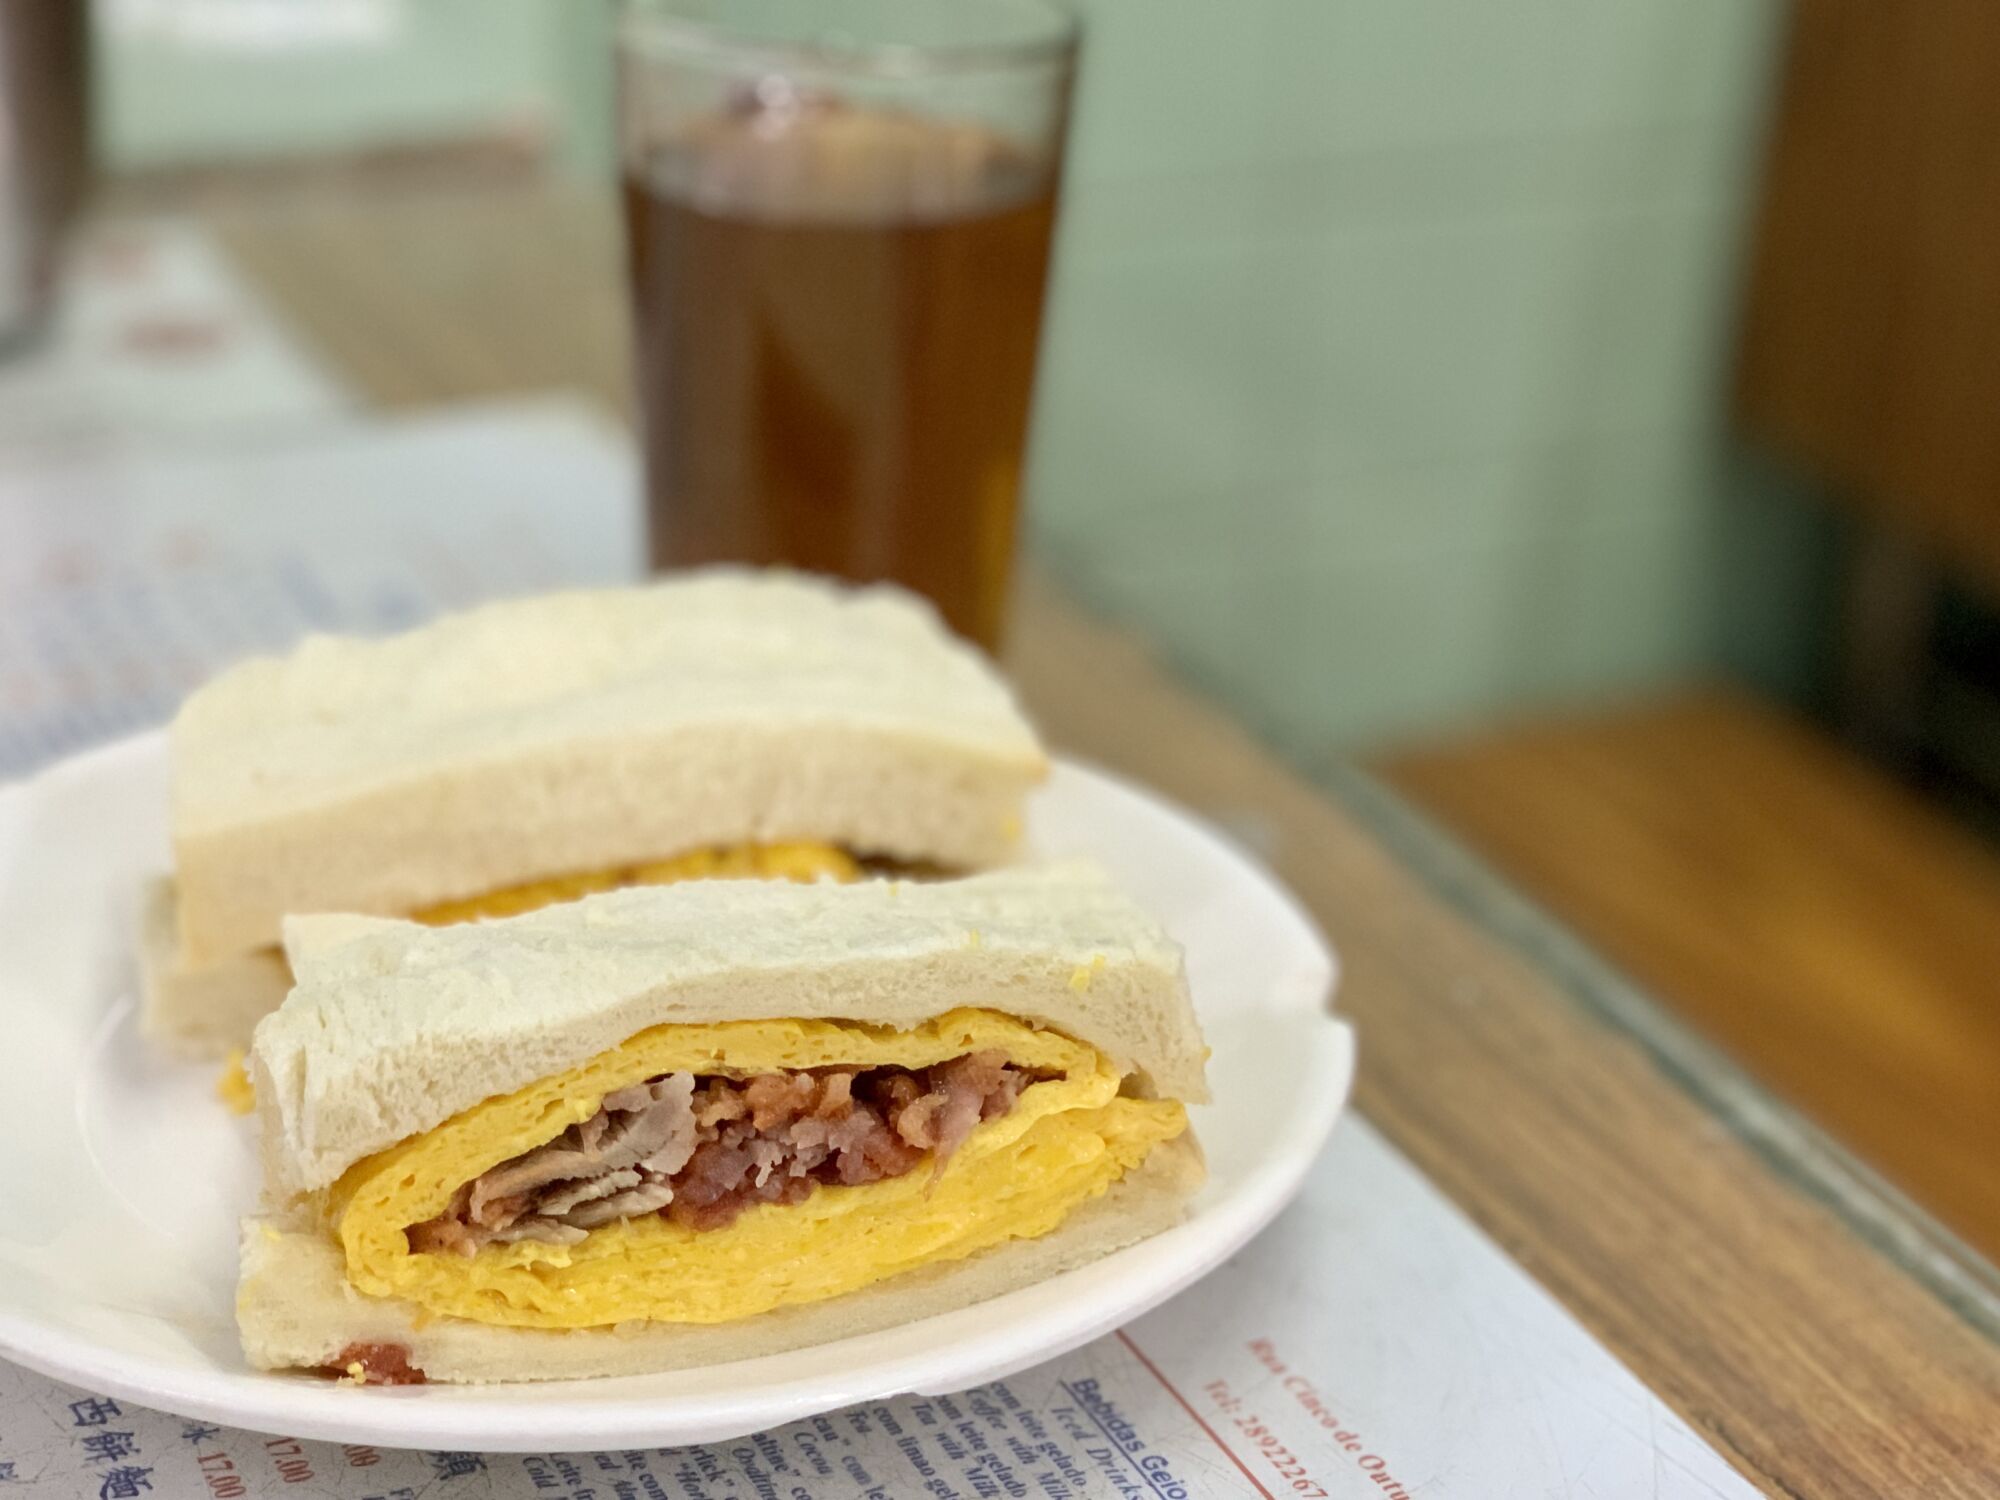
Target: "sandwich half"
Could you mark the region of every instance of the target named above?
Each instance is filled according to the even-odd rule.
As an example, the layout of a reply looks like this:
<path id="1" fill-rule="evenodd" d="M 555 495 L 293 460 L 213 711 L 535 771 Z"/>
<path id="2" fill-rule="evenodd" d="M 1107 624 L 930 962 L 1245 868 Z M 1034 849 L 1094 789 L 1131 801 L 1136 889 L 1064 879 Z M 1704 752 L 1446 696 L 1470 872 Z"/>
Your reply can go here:
<path id="1" fill-rule="evenodd" d="M 1007 688 L 980 654 L 949 636 L 927 604 L 891 587 L 854 589 L 795 574 L 716 570 L 640 587 L 566 593 L 487 605 L 387 639 L 310 638 L 286 656 L 243 662 L 189 697 L 171 729 L 173 877 L 149 892 L 142 936 L 147 1029 L 184 1053 L 213 1055 L 245 1043 L 256 1020 L 280 1001 L 290 980 L 278 943 L 287 914 L 337 911 L 407 917 L 439 924 L 508 915 L 622 886 L 713 875 L 845 879 L 871 867 L 969 873 L 1007 861 L 1017 844 L 1025 794 L 1046 773 L 1046 757 Z"/>
<path id="2" fill-rule="evenodd" d="M 314 1370 L 366 1382 L 489 1382 L 626 1374 L 752 1357 L 889 1326 L 983 1300 L 1106 1254 L 1175 1223 L 1204 1172 L 1184 1106 L 1206 1099 L 1205 1052 L 1174 944 L 1091 866 L 1021 867 L 951 882 L 793 886 L 722 880 L 620 891 L 502 921 L 448 928 L 355 917 L 295 918 L 286 929 L 298 986 L 258 1028 L 251 1056 L 262 1135 L 267 1208 L 243 1224 L 238 1315 L 246 1356 L 257 1368 Z"/>

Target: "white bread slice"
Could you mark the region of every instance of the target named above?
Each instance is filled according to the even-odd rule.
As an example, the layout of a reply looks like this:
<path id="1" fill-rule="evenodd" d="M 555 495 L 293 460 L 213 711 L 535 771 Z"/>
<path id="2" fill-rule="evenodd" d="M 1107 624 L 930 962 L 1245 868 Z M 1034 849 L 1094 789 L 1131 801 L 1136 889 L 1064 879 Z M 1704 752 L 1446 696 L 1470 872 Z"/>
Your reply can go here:
<path id="1" fill-rule="evenodd" d="M 243 662 L 190 696 L 173 725 L 172 825 L 179 893 L 180 963 L 189 970 L 275 943 L 287 913 L 336 910 L 396 914 L 541 878 L 649 861 L 699 847 L 813 839 L 903 860 L 971 870 L 1004 861 L 1015 847 L 1025 792 L 1046 773 L 1045 755 L 1000 678 L 976 651 L 950 637 L 927 604 L 888 586 L 854 589 L 799 575 L 723 569 L 633 588 L 562 593 L 484 606 L 385 640 L 312 637 L 286 656 Z"/>
<path id="2" fill-rule="evenodd" d="M 908 1028 L 959 1006 L 986 1007 L 1060 1030 L 1105 1052 L 1141 1093 L 1204 1102 L 1206 1050 L 1187 991 L 1179 948 L 1093 865 L 1019 867 L 954 881 L 799 885 L 727 880 L 627 889 L 501 921 L 440 928 L 384 919 L 300 917 L 287 922 L 287 946 L 298 982 L 280 1009 L 258 1024 L 250 1059 L 262 1131 L 267 1190 L 281 1201 L 331 1185 L 352 1163 L 438 1125 L 464 1109 L 579 1064 L 654 1024 L 782 1017 L 831 1018 Z"/>
<path id="3" fill-rule="evenodd" d="M 1173 1226 L 1205 1175 L 1191 1131 L 1154 1149 L 1140 1165 L 1045 1236 L 1003 1244 L 964 1261 L 933 1264 L 827 1301 L 784 1308 L 729 1323 L 708 1325 L 637 1323 L 612 1328 L 562 1331 L 488 1326 L 457 1318 L 421 1314 L 408 1302 L 359 1294 L 347 1283 L 339 1250 L 329 1236 L 260 1217 L 244 1221 L 237 1314 L 246 1354 L 252 1366 L 270 1369 L 327 1367 L 353 1342 L 402 1345 L 411 1363 L 433 1380 L 472 1383 L 630 1375 L 749 1359 L 874 1331 L 964 1307 L 1051 1277 Z"/>
<path id="4" fill-rule="evenodd" d="M 190 1060 L 213 1059 L 236 1047 L 248 1047 L 256 1022 L 280 1004 L 291 986 L 291 974 L 281 950 L 264 948 L 228 957 L 198 969 L 186 969 L 180 964 L 174 883 L 163 877 L 148 882 L 143 894 L 139 941 L 141 992 L 140 1020 L 144 1032 L 172 1053 Z"/>

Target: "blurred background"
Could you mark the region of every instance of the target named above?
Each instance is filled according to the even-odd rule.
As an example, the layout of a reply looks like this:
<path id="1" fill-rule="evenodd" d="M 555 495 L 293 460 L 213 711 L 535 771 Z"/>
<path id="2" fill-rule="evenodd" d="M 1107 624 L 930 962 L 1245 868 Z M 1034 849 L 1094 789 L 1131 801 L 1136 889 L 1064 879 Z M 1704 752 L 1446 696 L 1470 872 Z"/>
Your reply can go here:
<path id="1" fill-rule="evenodd" d="M 1990 1255 L 2000 1237 L 2000 331 L 2000 10 L 1819 0 L 1246 0 L 1227 6 L 1091 0 L 1034 423 L 1028 513 L 1036 571 L 1129 628 L 1307 771 L 1338 778 L 1357 763 L 1405 794 Z M 438 383 L 380 350 L 374 330 L 404 318 L 447 316 L 555 256 L 569 293 L 468 322 L 449 395 L 468 399 L 534 384 L 625 413 L 609 6 L 604 0 L 95 0 L 91 97 L 101 216 L 196 221 L 298 341 L 355 370 L 388 408 L 429 401 Z M 326 267 L 345 241 L 377 265 L 365 292 Z M 0 0 L 17 14 L 71 0 Z"/>
<path id="2" fill-rule="evenodd" d="M 1104 0 L 1091 5 L 1036 430 L 1031 517 L 1048 551 L 1091 596 L 1155 625 L 1192 672 L 1247 696 L 1264 727 L 1311 755 L 1684 676 L 1725 658 L 1792 692 L 1811 688 L 1820 521 L 1777 474 L 1736 470 L 1719 450 L 1748 223 L 1772 93 L 1782 6 L 1761 0 L 1544 0 L 1490 7 L 1465 0 L 1264 0 L 1227 8 Z M 103 148 L 114 172 L 444 151 L 609 182 L 614 170 L 604 7 L 579 0 L 113 0 L 101 7 Z"/>

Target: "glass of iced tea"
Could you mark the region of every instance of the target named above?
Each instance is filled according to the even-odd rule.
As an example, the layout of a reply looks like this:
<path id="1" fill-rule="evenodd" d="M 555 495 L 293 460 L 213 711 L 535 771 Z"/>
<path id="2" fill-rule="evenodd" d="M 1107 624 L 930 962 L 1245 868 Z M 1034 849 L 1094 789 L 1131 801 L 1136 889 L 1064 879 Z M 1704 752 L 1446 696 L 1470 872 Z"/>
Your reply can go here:
<path id="1" fill-rule="evenodd" d="M 992 649 L 1003 625 L 1077 34 L 1075 15 L 1061 0 L 628 0 L 620 20 L 620 124 L 652 554 L 656 568 L 717 561 L 779 563 L 863 580 L 893 579 L 930 596 L 960 633 Z"/>

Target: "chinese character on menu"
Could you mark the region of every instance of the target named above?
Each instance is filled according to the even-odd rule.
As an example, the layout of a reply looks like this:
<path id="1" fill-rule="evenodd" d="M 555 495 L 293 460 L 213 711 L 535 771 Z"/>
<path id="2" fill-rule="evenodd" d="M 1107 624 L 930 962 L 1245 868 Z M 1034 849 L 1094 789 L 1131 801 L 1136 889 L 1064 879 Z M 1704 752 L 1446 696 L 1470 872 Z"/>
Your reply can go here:
<path id="1" fill-rule="evenodd" d="M 484 1458 L 478 1454 L 453 1452 L 431 1452 L 426 1455 L 438 1479 L 443 1480 L 466 1476 L 485 1470 L 486 1466 Z"/>
<path id="2" fill-rule="evenodd" d="M 128 1431 L 106 1430 L 91 1434 L 83 1438 L 81 1446 L 93 1462 L 109 1462 L 133 1456 L 137 1451 L 135 1434 Z"/>
<path id="3" fill-rule="evenodd" d="M 215 1440 L 219 1435 L 220 1428 L 192 1421 L 183 1424 L 180 1435 L 183 1441 L 196 1446 Z"/>
<path id="4" fill-rule="evenodd" d="M 116 1402 L 105 1398 L 90 1397 L 68 1404 L 73 1416 L 73 1426 L 103 1426 L 111 1417 L 122 1416 L 122 1411 Z"/>
<path id="5" fill-rule="evenodd" d="M 135 1466 L 123 1466 L 105 1473 L 98 1492 L 99 1500 L 133 1500 L 144 1491 L 151 1491 L 150 1468 Z"/>

